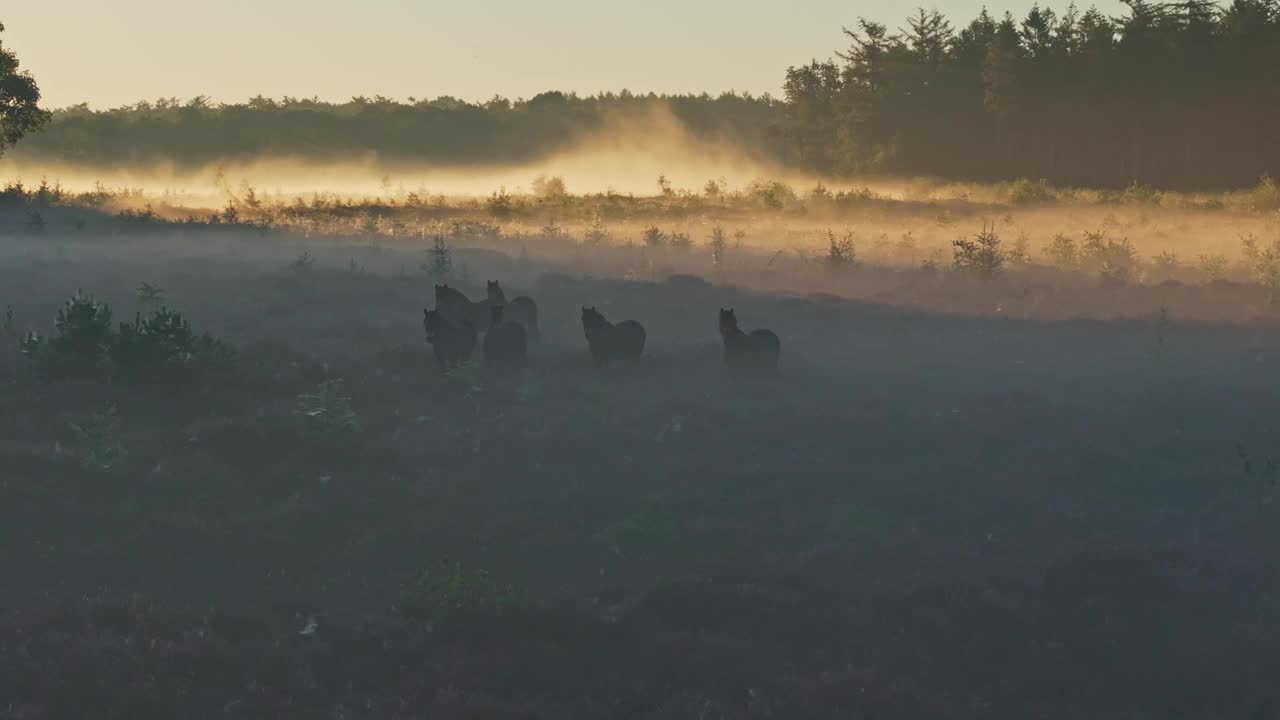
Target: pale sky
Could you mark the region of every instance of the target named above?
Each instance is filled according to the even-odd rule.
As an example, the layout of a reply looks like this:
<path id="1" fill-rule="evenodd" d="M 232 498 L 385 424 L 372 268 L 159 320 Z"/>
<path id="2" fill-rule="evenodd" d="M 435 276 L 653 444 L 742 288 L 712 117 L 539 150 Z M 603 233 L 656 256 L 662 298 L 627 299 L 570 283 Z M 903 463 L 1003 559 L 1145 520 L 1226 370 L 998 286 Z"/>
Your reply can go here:
<path id="1" fill-rule="evenodd" d="M 85 102 L 99 108 L 161 97 L 207 95 L 218 101 L 241 101 L 255 95 L 311 97 L 336 100 L 380 94 L 398 99 L 447 95 L 479 101 L 499 94 L 515 99 L 554 89 L 588 94 L 608 90 L 675 93 L 730 90 L 779 93 L 786 67 L 829 56 L 846 45 L 839 29 L 863 16 L 900 25 L 915 3 L 890 0 L 651 0 L 642 3 L 611 0 L 462 0 L 455 3 L 415 0 L 33 0 L 0 7 L 4 43 L 37 78 L 49 108 Z M 937 0 L 925 6 L 941 9 L 957 26 L 971 19 L 984 4 L 978 0 Z M 1026 13 L 1033 0 L 994 0 L 986 4 L 992 12 Z M 1098 0 L 1098 8 L 1116 15 L 1124 10 L 1118 0 Z M 1067 4 L 1051 1 L 1046 4 L 1059 10 Z"/>

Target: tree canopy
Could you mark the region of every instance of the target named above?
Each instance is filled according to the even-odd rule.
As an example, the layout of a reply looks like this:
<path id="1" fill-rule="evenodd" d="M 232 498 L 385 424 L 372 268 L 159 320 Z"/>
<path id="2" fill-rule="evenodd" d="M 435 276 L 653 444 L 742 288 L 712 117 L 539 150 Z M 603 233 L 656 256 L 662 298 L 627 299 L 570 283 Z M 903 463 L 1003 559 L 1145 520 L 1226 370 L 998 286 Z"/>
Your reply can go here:
<path id="1" fill-rule="evenodd" d="M 789 161 L 832 173 L 888 172 L 986 179 L 1037 177 L 1064 183 L 1110 185 L 1134 182 L 1191 187 L 1247 184 L 1280 169 L 1280 0 L 1232 0 L 1224 6 L 1209 0 L 1126 0 L 1126 16 L 1110 17 L 1093 8 L 1082 11 L 1072 4 L 1060 12 L 1036 5 L 1023 18 L 991 16 L 986 10 L 958 29 L 937 11 L 919 10 L 897 29 L 863 19 L 844 31 L 850 46 L 834 60 L 790 68 L 786 76 L 784 117 L 780 126 Z"/>
<path id="2" fill-rule="evenodd" d="M 551 91 L 517 101 L 498 97 L 479 104 L 448 97 L 403 102 L 382 97 L 358 97 L 341 104 L 312 99 L 256 97 L 244 103 L 216 104 L 204 97 L 182 100 L 171 98 L 97 111 L 83 105 L 56 110 L 46 131 L 29 138 L 17 152 L 23 158 L 60 161 L 94 168 L 160 161 L 187 168 L 224 161 L 277 155 L 317 161 L 343 161 L 374 154 L 385 162 L 448 164 L 499 164 L 534 160 L 564 149 L 587 136 L 610 131 L 614 122 L 633 120 L 641 131 L 651 130 L 643 121 L 650 117 L 672 117 L 693 136 L 766 152 L 766 129 L 778 121 L 781 104 L 775 99 L 735 93 L 667 96 L 624 92 L 585 96 Z"/>
<path id="3" fill-rule="evenodd" d="M 28 133 L 41 127 L 49 118 L 49 114 L 38 107 L 40 92 L 36 83 L 29 73 L 20 71 L 20 64 L 15 54 L 4 47 L 0 39 L 0 155 Z M 4 32 L 4 25 L 0 22 L 0 33 Z"/>

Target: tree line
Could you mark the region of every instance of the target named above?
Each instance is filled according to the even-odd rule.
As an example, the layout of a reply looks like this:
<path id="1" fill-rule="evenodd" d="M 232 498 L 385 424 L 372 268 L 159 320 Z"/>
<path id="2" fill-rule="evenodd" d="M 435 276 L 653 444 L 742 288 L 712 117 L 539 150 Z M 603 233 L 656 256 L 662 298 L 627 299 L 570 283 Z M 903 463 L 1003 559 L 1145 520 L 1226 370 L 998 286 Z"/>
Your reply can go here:
<path id="1" fill-rule="evenodd" d="M 1189 188 L 1247 185 L 1280 170 L 1280 0 L 1234 0 L 1224 5 L 1207 0 L 1168 2 L 1129 0 L 1122 18 L 1069 6 L 1061 12 L 1036 5 L 1020 20 L 1007 13 L 998 18 L 985 11 L 959 29 L 937 11 L 919 10 L 898 30 L 864 19 L 845 31 L 850 46 L 834 60 L 790 68 L 786 75 L 784 117 L 779 126 L 788 162 L 834 174 L 887 173 L 991 180 L 1027 177 L 1074 185 L 1111 186 L 1133 183 Z"/>
<path id="2" fill-rule="evenodd" d="M 30 135 L 14 153 L 19 157 L 101 167 L 161 161 L 183 167 L 195 167 L 215 162 L 271 156 L 289 156 L 318 161 L 344 161 L 374 153 L 384 161 L 466 165 L 511 163 L 536 159 L 567 148 L 588 134 L 607 130 L 616 119 L 644 119 L 651 113 L 668 112 L 696 138 L 726 142 L 766 153 L 769 136 L 764 130 L 779 119 L 781 103 L 773 98 L 740 94 L 664 96 L 624 92 L 585 96 L 550 91 L 526 100 L 511 101 L 500 97 L 484 103 L 470 103 L 450 97 L 402 102 L 382 97 L 353 99 L 343 104 L 292 98 L 277 100 L 259 97 L 241 104 L 215 104 L 202 96 L 188 100 L 168 99 L 97 111 L 83 105 L 56 110 L 42 132 Z"/>
<path id="3" fill-rule="evenodd" d="M 926 175 L 973 180 L 1042 179 L 1065 185 L 1118 186 L 1135 183 L 1185 189 L 1239 187 L 1280 172 L 1280 0 L 1126 0 L 1127 11 L 1117 18 L 1091 9 L 1033 7 L 1022 19 L 983 12 L 959 29 L 939 12 L 920 9 L 896 29 L 863 18 L 845 32 L 849 45 L 832 59 L 786 70 L 783 99 L 734 93 L 670 96 L 610 93 L 587 97 L 550 91 L 525 100 L 470 103 L 453 98 L 399 102 L 376 96 L 332 104 L 313 99 L 254 99 L 242 104 L 214 104 L 206 98 L 162 100 L 102 111 L 78 106 L 45 113 L 33 78 L 18 70 L 17 59 L 0 45 L 0 153 L 27 134 L 15 151 L 29 159 L 102 167 L 161 161 L 182 167 L 271 155 L 340 161 L 375 153 L 384 160 L 446 164 L 500 164 L 538 159 L 569 146 L 587 133 L 606 130 L 612 120 L 667 110 L 696 137 L 734 143 L 787 166 L 833 175 Z"/>

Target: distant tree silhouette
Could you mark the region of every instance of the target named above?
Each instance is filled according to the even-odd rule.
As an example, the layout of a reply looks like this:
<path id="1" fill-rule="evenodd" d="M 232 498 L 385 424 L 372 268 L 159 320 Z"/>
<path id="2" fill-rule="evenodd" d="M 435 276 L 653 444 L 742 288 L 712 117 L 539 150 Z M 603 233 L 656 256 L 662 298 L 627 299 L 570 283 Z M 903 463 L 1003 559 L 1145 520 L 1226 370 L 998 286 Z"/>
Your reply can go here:
<path id="1" fill-rule="evenodd" d="M 269 154 L 324 161 L 342 161 L 374 154 L 388 161 L 464 164 L 507 163 L 536 159 L 566 148 L 582 137 L 606 129 L 616 117 L 642 117 L 658 111 L 669 111 L 693 136 L 729 142 L 764 154 L 769 152 L 765 129 L 777 123 L 782 103 L 772 98 L 741 94 L 664 96 L 623 92 L 584 97 L 562 92 L 546 92 L 527 100 L 512 101 L 498 97 L 479 105 L 448 97 L 404 103 L 381 97 L 357 97 L 346 103 L 328 103 L 313 99 L 255 97 L 242 104 L 214 104 L 203 96 L 184 102 L 172 97 L 114 109 L 94 110 L 83 104 L 54 111 L 46 131 L 29 138 L 16 152 L 25 159 L 60 160 L 90 167 L 161 161 L 188 168 L 226 160 L 249 159 Z"/>
<path id="2" fill-rule="evenodd" d="M 15 54 L 5 48 L 0 39 L 0 155 L 4 154 L 5 150 L 15 144 L 28 133 L 41 127 L 49 118 L 49 114 L 38 107 L 40 92 L 36 82 L 29 73 L 20 71 L 20 64 Z M 0 34 L 5 30 L 4 25 L 0 22 Z"/>
<path id="3" fill-rule="evenodd" d="M 898 31 L 863 19 L 845 33 L 851 45 L 834 60 L 788 69 L 784 85 L 785 107 L 779 127 L 789 162 L 838 173 L 892 172 L 982 179 L 1045 178 L 1060 183 L 1110 185 L 1137 183 L 1198 187 L 1247 184 L 1280 170 L 1280 0 L 1177 1 L 1126 0 L 1127 16 L 1113 19 L 1092 8 L 1082 12 L 1070 5 L 1061 13 L 1035 5 L 1021 21 L 1008 14 L 998 19 L 985 12 L 957 31 L 940 13 L 920 10 Z"/>

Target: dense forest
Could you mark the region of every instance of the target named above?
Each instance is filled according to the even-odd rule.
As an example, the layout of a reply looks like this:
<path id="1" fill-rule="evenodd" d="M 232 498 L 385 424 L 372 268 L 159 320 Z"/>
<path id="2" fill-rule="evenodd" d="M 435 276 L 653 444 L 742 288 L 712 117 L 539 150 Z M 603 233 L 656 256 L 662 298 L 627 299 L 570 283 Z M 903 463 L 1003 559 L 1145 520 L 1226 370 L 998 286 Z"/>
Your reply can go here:
<path id="1" fill-rule="evenodd" d="M 1036 6 L 1021 21 L 1007 14 L 998 19 L 985 11 L 958 30 L 940 13 L 920 10 L 896 31 L 865 19 L 845 31 L 851 44 L 838 61 L 817 62 L 787 71 L 783 131 L 792 163 L 838 174 L 886 172 L 986 179 L 1041 177 L 1063 184 L 1114 185 L 1134 182 L 1188 188 L 1245 185 L 1280 169 L 1280 0 L 1233 0 L 1226 6 L 1206 0 L 1161 3 L 1127 0 L 1128 12 L 1118 19 L 1072 6 L 1059 13 Z"/>
<path id="2" fill-rule="evenodd" d="M 312 99 L 255 98 L 244 104 L 214 104 L 201 96 L 187 101 L 167 99 L 97 112 L 83 105 L 55 111 L 45 131 L 30 136 L 13 154 L 18 158 L 56 161 L 97 167 L 160 161 L 191 168 L 217 161 L 288 155 L 318 161 L 341 161 L 375 152 L 384 162 L 455 164 L 500 164 L 532 160 L 567 147 L 587 134 L 608 129 L 614 120 L 639 119 L 667 110 L 696 138 L 730 143 L 764 153 L 769 134 L 765 131 L 780 118 L 780 101 L 733 93 L 691 96 L 640 95 L 624 91 L 587 97 L 550 91 L 526 100 L 511 101 L 500 97 L 479 105 L 448 97 L 401 102 L 385 98 L 355 98 L 339 105 Z"/>
<path id="3" fill-rule="evenodd" d="M 1280 175 L 1280 0 L 1176 1 L 1127 0 L 1127 12 L 1115 18 L 1096 10 L 1034 8 L 1021 18 L 984 12 L 958 28 L 937 11 L 919 10 L 896 28 L 863 19 L 844 31 L 850 44 L 834 58 L 786 70 L 783 99 L 738 94 L 673 96 L 614 93 L 585 97 L 550 91 L 525 100 L 470 103 L 447 97 L 427 101 L 357 98 L 337 105 L 316 100 L 256 98 L 243 104 L 216 105 L 204 98 L 163 100 L 96 112 L 83 105 L 57 110 L 43 131 L 31 135 L 12 152 L 19 159 L 104 167 L 161 161 L 183 167 L 270 155 L 329 161 L 375 154 L 384 162 L 455 164 L 519 163 L 565 149 L 589 132 L 620 131 L 611 121 L 666 109 L 697 138 L 726 141 L 794 168 L 837 176 L 859 174 L 927 175 L 971 180 L 1044 179 L 1063 185 L 1116 186 L 1138 183 L 1191 190 L 1252 185 L 1264 174 Z"/>

